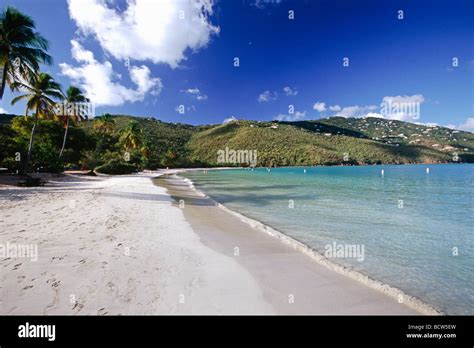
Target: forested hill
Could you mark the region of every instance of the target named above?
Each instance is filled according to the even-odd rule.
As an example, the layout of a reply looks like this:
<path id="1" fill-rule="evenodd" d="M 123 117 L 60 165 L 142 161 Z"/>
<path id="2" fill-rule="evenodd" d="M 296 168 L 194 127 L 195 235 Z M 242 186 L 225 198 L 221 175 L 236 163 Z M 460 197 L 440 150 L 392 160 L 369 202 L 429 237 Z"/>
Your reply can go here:
<path id="1" fill-rule="evenodd" d="M 333 164 L 416 163 L 432 163 L 457 161 L 474 162 L 474 134 L 436 126 L 426 126 L 404 122 L 373 118 L 351 118 L 333 117 L 314 121 L 284 122 L 266 122 L 240 121 L 214 127 L 194 133 L 187 145 L 193 155 L 197 158 L 211 162 L 216 157 L 215 152 L 226 147 L 234 149 L 257 149 L 259 165 L 271 166 Z"/>
<path id="2" fill-rule="evenodd" d="M 349 118 L 335 117 L 311 121 L 283 122 L 234 121 L 226 124 L 198 126 L 162 122 L 152 117 L 135 117 L 124 115 L 109 115 L 84 122 L 70 128 L 65 155 L 62 161 L 53 163 L 62 142 L 63 128 L 60 122 L 54 120 L 40 121 L 32 165 L 48 168 L 92 168 L 114 161 L 121 161 L 125 152 L 131 152 L 131 158 L 126 160 L 140 169 L 153 169 L 161 167 L 181 167 L 242 165 L 246 163 L 223 163 L 218 161 L 218 150 L 257 151 L 257 166 L 269 166 L 361 164 L 474 162 L 474 134 L 437 126 L 427 126 L 399 121 L 376 118 Z M 12 168 L 14 153 L 25 151 L 31 126 L 31 118 L 2 114 L 0 121 L 0 167 Z"/>

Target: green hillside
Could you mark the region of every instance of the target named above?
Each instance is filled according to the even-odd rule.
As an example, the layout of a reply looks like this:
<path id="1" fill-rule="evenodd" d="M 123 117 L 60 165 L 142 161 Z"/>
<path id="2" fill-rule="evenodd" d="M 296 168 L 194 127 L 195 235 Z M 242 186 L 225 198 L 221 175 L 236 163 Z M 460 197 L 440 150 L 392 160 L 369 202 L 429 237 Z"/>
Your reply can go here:
<path id="1" fill-rule="evenodd" d="M 338 164 L 424 163 L 439 163 L 452 162 L 457 152 L 459 161 L 472 162 L 474 151 L 474 137 L 472 133 L 456 131 L 447 128 L 423 126 L 404 122 L 373 118 L 361 119 L 337 117 L 315 121 L 285 122 L 264 122 L 240 121 L 214 127 L 205 131 L 194 133 L 187 146 L 194 157 L 216 165 L 217 151 L 226 147 L 237 150 L 257 150 L 258 165 L 267 166 Z"/>
<path id="2" fill-rule="evenodd" d="M 474 134 L 436 126 L 428 126 L 376 118 L 348 118 L 336 117 L 314 121 L 282 122 L 236 121 L 221 125 L 195 126 L 177 123 L 166 123 L 150 117 L 134 117 L 126 115 L 112 115 L 113 129 L 108 132 L 98 130 L 96 126 L 101 117 L 71 127 L 63 161 L 57 161 L 57 154 L 61 145 L 63 128 L 56 120 L 40 120 L 32 167 L 58 171 L 62 168 L 91 169 L 105 164 L 123 162 L 125 152 L 130 152 L 131 157 L 127 161 L 138 169 L 153 169 L 165 167 L 186 167 L 236 165 L 249 165 L 244 163 L 225 163 L 218 161 L 218 151 L 227 149 L 257 151 L 257 166 L 330 165 L 346 164 L 433 163 L 461 162 L 474 162 Z M 14 161 L 15 152 L 25 153 L 31 126 L 31 117 L 27 120 L 22 116 L 0 115 L 0 167 L 14 168 L 19 164 Z M 130 150 L 124 137 L 131 125 L 135 125 L 136 144 Z"/>

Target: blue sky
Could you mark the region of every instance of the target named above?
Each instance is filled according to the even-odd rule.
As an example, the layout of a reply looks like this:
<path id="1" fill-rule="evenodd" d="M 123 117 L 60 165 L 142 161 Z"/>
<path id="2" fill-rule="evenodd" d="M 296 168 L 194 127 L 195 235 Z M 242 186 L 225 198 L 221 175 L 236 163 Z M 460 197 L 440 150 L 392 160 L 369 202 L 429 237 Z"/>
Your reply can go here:
<path id="1" fill-rule="evenodd" d="M 220 123 L 229 118 L 262 120 L 283 119 L 289 120 L 316 119 L 333 115 L 351 116 L 380 115 L 380 104 L 385 100 L 419 102 L 421 112 L 415 118 L 410 114 L 398 114 L 386 117 L 474 130 L 473 82 L 474 66 L 474 2 L 470 0 L 400 0 L 396 1 L 306 0 L 219 0 L 159 0 L 118 0 L 3 0 L 2 7 L 10 5 L 30 15 L 35 21 L 38 29 L 50 42 L 50 53 L 54 59 L 54 65 L 43 67 L 43 71 L 51 72 L 64 87 L 74 84 L 84 89 L 96 105 L 96 115 L 106 112 L 155 117 L 165 121 L 196 124 Z M 12 95 L 8 90 L 0 105 L 2 110 L 24 114 L 24 105 L 10 106 Z M 177 108 L 184 105 L 185 113 L 180 115 Z M 238 68 L 233 65 L 235 57 L 240 59 Z M 343 66 L 344 57 L 349 58 L 349 66 Z M 294 11 L 294 19 L 289 19 L 289 11 Z M 453 66 L 453 58 L 457 58 L 459 66 Z M 196 1 L 205 7 L 196 7 Z"/>

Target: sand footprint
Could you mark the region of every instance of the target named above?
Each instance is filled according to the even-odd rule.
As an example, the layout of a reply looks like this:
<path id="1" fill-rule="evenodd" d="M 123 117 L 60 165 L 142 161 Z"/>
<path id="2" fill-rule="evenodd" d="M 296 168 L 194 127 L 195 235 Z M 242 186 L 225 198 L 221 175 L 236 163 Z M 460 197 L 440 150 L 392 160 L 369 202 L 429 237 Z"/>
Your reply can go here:
<path id="1" fill-rule="evenodd" d="M 105 309 L 105 307 L 100 308 L 97 312 L 97 315 L 107 315 L 108 313 Z"/>
<path id="2" fill-rule="evenodd" d="M 84 304 L 82 304 L 78 302 L 77 301 L 72 309 L 78 311 L 76 312 L 80 312 L 84 307 Z"/>

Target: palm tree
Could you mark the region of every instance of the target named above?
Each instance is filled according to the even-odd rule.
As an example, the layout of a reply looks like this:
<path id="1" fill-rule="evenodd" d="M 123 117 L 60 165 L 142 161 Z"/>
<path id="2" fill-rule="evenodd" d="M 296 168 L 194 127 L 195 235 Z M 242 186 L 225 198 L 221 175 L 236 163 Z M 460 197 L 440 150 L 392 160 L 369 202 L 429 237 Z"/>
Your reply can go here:
<path id="1" fill-rule="evenodd" d="M 74 86 L 70 86 L 66 93 L 66 97 L 64 102 L 68 104 L 64 106 L 66 110 L 66 115 L 61 115 L 64 125 L 65 129 L 63 141 L 59 156 L 61 159 L 65 148 L 68 131 L 70 120 L 71 118 L 73 122 L 79 122 L 85 119 L 81 114 L 76 112 L 77 110 L 77 104 L 75 103 L 80 103 L 89 102 L 89 99 L 85 97 L 80 89 Z M 72 107 L 72 114 L 69 113 L 69 108 L 70 104 Z"/>
<path id="2" fill-rule="evenodd" d="M 105 114 L 101 116 L 94 119 L 93 129 L 101 133 L 113 133 L 115 130 L 115 121 L 110 114 Z"/>
<path id="3" fill-rule="evenodd" d="M 126 151 L 128 151 L 131 149 L 136 149 L 140 147 L 141 145 L 141 137 L 142 131 L 138 122 L 136 121 L 130 121 L 126 129 L 123 130 L 121 137 L 121 141 L 124 146 Z"/>
<path id="4" fill-rule="evenodd" d="M 21 172 L 25 172 L 31 157 L 33 146 L 35 133 L 38 123 L 38 119 L 41 117 L 48 117 L 54 114 L 54 110 L 56 103 L 53 99 L 62 100 L 64 96 L 61 90 L 61 86 L 47 73 L 39 73 L 37 76 L 33 75 L 30 82 L 23 82 L 17 81 L 13 83 L 13 88 L 23 90 L 27 93 L 16 97 L 11 101 L 12 105 L 21 100 L 27 100 L 25 116 L 27 118 L 29 110 L 35 110 L 34 119 L 34 123 L 31 132 L 28 149 L 27 157 Z"/>
<path id="5" fill-rule="evenodd" d="M 16 89 L 14 83 L 20 79 L 29 80 L 32 76 L 38 72 L 40 64 L 52 64 L 52 57 L 46 53 L 48 46 L 48 41 L 35 31 L 35 25 L 33 20 L 28 16 L 21 13 L 12 7 L 9 7 L 0 14 L 0 69 L 2 73 L 2 78 L 0 86 L 0 100 L 2 99 L 7 82 L 12 90 Z"/>

